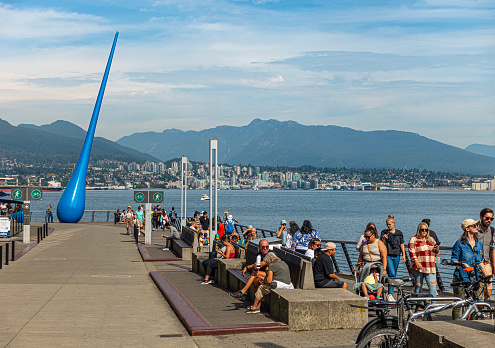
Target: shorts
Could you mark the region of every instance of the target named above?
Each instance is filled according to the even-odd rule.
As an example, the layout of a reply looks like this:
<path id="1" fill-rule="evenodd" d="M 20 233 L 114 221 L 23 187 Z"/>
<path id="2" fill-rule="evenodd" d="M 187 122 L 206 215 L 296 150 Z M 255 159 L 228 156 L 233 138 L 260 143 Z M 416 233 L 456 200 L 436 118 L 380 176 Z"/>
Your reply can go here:
<path id="1" fill-rule="evenodd" d="M 345 283 L 341 280 L 332 278 L 333 279 L 329 279 L 327 283 L 320 287 L 323 288 L 342 288 L 344 284 Z"/>
<path id="2" fill-rule="evenodd" d="M 143 220 L 137 220 L 136 223 L 138 227 L 143 227 Z"/>
<path id="3" fill-rule="evenodd" d="M 486 262 L 479 265 L 483 268 L 485 275 L 493 275 L 493 273 L 492 268 L 489 262 Z M 486 288 L 489 294 L 491 295 L 492 289 L 492 282 L 488 282 L 490 283 L 485 283 L 483 284 L 483 288 Z"/>
<path id="4" fill-rule="evenodd" d="M 127 228 L 128 227 L 132 227 L 132 218 L 127 218 L 125 220 Z"/>

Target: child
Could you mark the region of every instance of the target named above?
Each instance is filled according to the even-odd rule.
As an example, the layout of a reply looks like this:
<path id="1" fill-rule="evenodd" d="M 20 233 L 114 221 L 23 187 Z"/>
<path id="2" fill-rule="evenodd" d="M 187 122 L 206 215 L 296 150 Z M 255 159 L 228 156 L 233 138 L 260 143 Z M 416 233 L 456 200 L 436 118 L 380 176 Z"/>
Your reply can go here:
<path id="1" fill-rule="evenodd" d="M 369 299 L 368 290 L 371 291 L 376 291 L 376 299 L 381 301 L 382 297 L 381 297 L 383 290 L 383 286 L 379 281 L 379 269 L 375 268 L 373 268 L 369 271 L 372 272 L 366 277 L 365 277 L 364 281 L 360 283 L 355 285 L 355 287 L 360 286 L 363 292 L 364 296 L 368 299 Z"/>

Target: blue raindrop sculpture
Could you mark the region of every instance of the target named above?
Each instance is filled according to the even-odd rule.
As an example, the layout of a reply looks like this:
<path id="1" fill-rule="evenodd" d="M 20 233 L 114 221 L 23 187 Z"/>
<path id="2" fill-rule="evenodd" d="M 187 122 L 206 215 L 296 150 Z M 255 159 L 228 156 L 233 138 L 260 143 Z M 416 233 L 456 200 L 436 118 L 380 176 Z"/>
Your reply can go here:
<path id="1" fill-rule="evenodd" d="M 57 212 L 58 220 L 63 223 L 78 223 L 84 214 L 85 206 L 86 182 L 88 165 L 93 141 L 99 113 L 109 73 L 119 32 L 116 32 L 112 47 L 98 95 L 86 137 L 76 166 L 70 180 L 61 197 L 57 206 Z"/>

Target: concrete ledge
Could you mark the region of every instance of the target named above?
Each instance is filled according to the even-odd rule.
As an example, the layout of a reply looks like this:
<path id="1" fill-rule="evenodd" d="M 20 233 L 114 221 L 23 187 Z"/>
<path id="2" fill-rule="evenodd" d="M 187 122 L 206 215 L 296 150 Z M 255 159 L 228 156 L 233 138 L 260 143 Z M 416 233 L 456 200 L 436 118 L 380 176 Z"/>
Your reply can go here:
<path id="1" fill-rule="evenodd" d="M 495 341 L 494 326 L 493 320 L 480 320 L 478 321 L 436 321 L 424 322 L 420 321 L 411 323 L 409 335 L 409 347 L 412 348 L 452 348 L 471 347 L 476 348 L 493 346 Z"/>
<path id="2" fill-rule="evenodd" d="M 153 262 L 172 261 L 180 261 L 183 259 L 179 258 L 152 258 L 147 249 L 144 245 L 140 244 L 137 244 L 137 247 L 143 260 L 143 262 Z"/>
<path id="3" fill-rule="evenodd" d="M 229 273 L 227 270 L 231 269 L 240 270 L 242 269 L 245 262 L 242 259 L 236 258 L 232 259 L 218 259 L 219 266 L 217 272 L 217 282 L 219 286 L 225 289 L 229 288 Z"/>
<path id="4" fill-rule="evenodd" d="M 191 263 L 192 272 L 200 274 L 204 276 L 205 272 L 204 268 L 199 260 L 200 259 L 208 259 L 209 253 L 207 252 L 193 252 L 191 259 L 192 265 Z"/>
<path id="5" fill-rule="evenodd" d="M 348 305 L 353 304 L 367 306 L 367 300 L 364 298 L 343 289 L 319 289 L 309 290 L 295 289 L 291 290 L 285 289 L 274 289 L 270 295 L 270 312 L 273 317 L 287 324 L 291 330 L 310 330 L 325 329 L 348 328 L 362 328 L 368 321 L 368 310 L 353 308 Z"/>
<path id="6" fill-rule="evenodd" d="M 180 239 L 173 239 L 172 242 L 172 248 L 181 258 L 181 260 L 192 260 L 193 248 L 192 246 L 186 247 L 179 245 L 179 243 L 184 242 Z"/>
<path id="7" fill-rule="evenodd" d="M 252 324 L 217 326 L 210 326 L 203 318 L 204 318 L 180 292 L 158 271 L 150 272 L 151 277 L 166 299 L 191 336 L 206 335 L 220 335 L 257 332 L 266 331 L 287 331 L 287 326 L 279 323 Z"/>

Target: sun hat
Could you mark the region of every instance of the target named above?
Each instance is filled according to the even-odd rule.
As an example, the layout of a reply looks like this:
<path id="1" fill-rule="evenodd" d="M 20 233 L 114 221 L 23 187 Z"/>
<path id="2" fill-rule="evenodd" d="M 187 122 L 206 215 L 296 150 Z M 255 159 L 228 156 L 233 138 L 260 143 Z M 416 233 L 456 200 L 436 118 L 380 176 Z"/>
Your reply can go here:
<path id="1" fill-rule="evenodd" d="M 281 220 L 281 226 L 283 224 L 287 224 L 286 221 L 287 220 Z"/>
<path id="2" fill-rule="evenodd" d="M 325 242 L 325 247 L 320 250 L 323 252 L 329 250 L 337 249 L 336 248 L 336 244 L 332 242 L 327 242 L 326 244 Z"/>
<path id="3" fill-rule="evenodd" d="M 466 228 L 472 226 L 476 226 L 480 224 L 480 220 L 474 221 L 476 220 L 471 219 L 467 219 L 462 222 L 461 227 L 461 228 L 464 232 Z"/>

